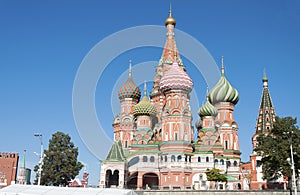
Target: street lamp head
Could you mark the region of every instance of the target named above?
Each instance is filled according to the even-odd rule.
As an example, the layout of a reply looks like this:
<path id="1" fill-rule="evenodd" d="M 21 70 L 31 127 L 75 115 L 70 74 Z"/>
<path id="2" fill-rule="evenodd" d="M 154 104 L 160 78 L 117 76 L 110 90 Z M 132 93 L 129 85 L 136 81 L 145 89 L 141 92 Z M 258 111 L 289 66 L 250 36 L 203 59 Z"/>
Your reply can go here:
<path id="1" fill-rule="evenodd" d="M 39 137 L 43 136 L 42 135 L 41 133 L 34 133 L 34 136 Z"/>

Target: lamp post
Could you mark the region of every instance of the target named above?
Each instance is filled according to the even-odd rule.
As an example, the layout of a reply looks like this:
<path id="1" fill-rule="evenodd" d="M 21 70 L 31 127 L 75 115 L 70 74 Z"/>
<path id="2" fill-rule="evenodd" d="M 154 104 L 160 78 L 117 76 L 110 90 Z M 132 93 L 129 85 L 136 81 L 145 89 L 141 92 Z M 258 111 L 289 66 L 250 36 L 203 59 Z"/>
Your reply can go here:
<path id="1" fill-rule="evenodd" d="M 40 185 L 41 180 L 42 168 L 44 155 L 43 152 L 43 147 L 42 134 L 40 133 L 35 133 L 34 136 L 39 138 L 40 140 L 40 151 L 41 149 L 40 154 L 39 166 L 38 173 L 39 174 L 38 177 L 39 175 L 38 180 L 38 185 Z"/>
<path id="2" fill-rule="evenodd" d="M 291 156 L 291 164 L 292 172 L 293 182 L 294 190 L 294 194 L 297 195 L 297 190 L 296 179 L 295 174 L 296 176 L 295 172 L 295 168 L 293 154 L 292 138 L 292 135 L 290 136 L 289 137 L 290 150 Z M 283 134 L 290 134 L 290 133 L 290 132 L 286 133 Z M 293 134 L 293 132 L 292 130 L 291 134 Z"/>
<path id="3" fill-rule="evenodd" d="M 296 183 L 295 170 L 294 161 L 293 154 L 292 139 L 290 139 L 290 144 L 291 158 L 292 163 L 291 167 L 292 165 L 293 177 L 294 190 L 294 194 L 297 195 L 297 187 Z"/>

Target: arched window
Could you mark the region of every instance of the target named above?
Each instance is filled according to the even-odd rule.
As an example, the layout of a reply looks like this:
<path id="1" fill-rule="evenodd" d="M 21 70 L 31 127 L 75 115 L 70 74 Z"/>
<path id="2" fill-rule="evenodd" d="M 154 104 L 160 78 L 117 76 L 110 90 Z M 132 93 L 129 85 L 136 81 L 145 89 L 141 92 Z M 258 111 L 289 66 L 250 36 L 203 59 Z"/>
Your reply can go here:
<path id="1" fill-rule="evenodd" d="M 237 167 L 237 161 L 233 161 L 235 162 L 233 163 L 234 167 Z"/>
<path id="2" fill-rule="evenodd" d="M 175 156 L 173 154 L 171 157 L 171 162 L 175 162 Z"/>
<path id="3" fill-rule="evenodd" d="M 161 156 L 161 162 L 163 162 L 163 156 Z"/>
<path id="4" fill-rule="evenodd" d="M 231 166 L 231 162 L 229 161 L 227 161 L 227 167 L 230 167 Z"/>
<path id="5" fill-rule="evenodd" d="M 143 162 L 147 162 L 147 156 L 143 156 Z"/>
<path id="6" fill-rule="evenodd" d="M 178 162 L 181 161 L 182 157 L 180 154 L 177 158 Z"/>
<path id="7" fill-rule="evenodd" d="M 209 157 L 206 157 L 206 162 L 209 162 Z"/>
<path id="8" fill-rule="evenodd" d="M 165 162 L 167 162 L 167 156 L 165 156 Z"/>
<path id="9" fill-rule="evenodd" d="M 218 160 L 216 158 L 214 161 L 215 164 L 218 164 Z"/>
<path id="10" fill-rule="evenodd" d="M 198 162 L 201 162 L 201 157 L 198 157 Z"/>
<path id="11" fill-rule="evenodd" d="M 222 158 L 220 161 L 221 165 L 224 165 L 224 160 Z"/>
<path id="12" fill-rule="evenodd" d="M 151 156 L 150 158 L 150 162 L 154 162 L 155 161 L 154 156 Z"/>

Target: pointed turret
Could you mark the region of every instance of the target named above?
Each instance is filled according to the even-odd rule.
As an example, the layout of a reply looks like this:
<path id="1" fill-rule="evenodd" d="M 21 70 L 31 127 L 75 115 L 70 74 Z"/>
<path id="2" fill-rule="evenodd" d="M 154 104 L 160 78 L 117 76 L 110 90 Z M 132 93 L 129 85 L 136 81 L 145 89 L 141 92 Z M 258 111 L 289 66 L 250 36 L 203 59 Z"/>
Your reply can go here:
<path id="1" fill-rule="evenodd" d="M 26 155 L 26 150 L 24 150 L 24 153 L 22 161 L 20 167 L 18 177 L 18 184 L 22 184 L 25 185 L 27 184 L 26 179 L 26 167 L 25 163 Z"/>
<path id="2" fill-rule="evenodd" d="M 269 90 L 268 85 L 268 79 L 266 75 L 266 73 L 264 70 L 264 75 L 262 80 L 263 84 L 263 88 L 261 101 L 260 105 L 259 112 L 257 120 L 256 129 L 256 134 L 269 132 L 272 127 L 273 129 L 273 124 L 275 121 L 275 113 Z"/>
<path id="3" fill-rule="evenodd" d="M 115 141 L 112 146 L 107 156 L 105 161 L 114 162 L 123 162 L 125 160 L 125 156 L 123 151 L 121 141 Z"/>

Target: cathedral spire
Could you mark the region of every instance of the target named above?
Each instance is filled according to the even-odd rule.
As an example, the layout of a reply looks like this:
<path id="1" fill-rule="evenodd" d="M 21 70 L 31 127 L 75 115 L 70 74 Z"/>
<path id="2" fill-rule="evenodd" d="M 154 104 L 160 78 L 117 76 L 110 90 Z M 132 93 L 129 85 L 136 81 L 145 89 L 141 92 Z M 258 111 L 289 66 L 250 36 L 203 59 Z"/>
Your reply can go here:
<path id="1" fill-rule="evenodd" d="M 275 113 L 269 90 L 268 87 L 268 79 L 266 75 L 266 71 L 264 69 L 264 73 L 262 81 L 263 81 L 263 88 L 262 95 L 259 112 L 256 127 L 256 133 L 263 133 L 268 132 L 272 127 L 273 129 L 273 124 L 275 120 Z"/>

